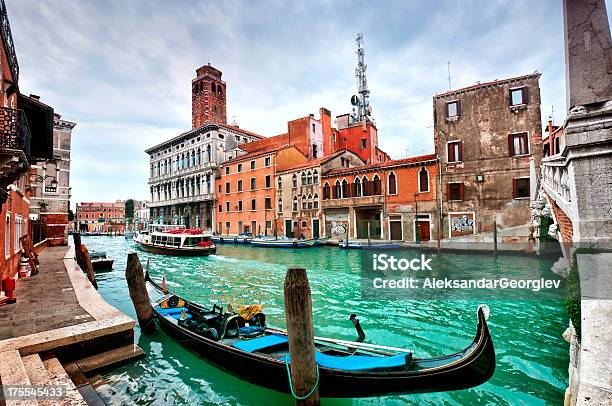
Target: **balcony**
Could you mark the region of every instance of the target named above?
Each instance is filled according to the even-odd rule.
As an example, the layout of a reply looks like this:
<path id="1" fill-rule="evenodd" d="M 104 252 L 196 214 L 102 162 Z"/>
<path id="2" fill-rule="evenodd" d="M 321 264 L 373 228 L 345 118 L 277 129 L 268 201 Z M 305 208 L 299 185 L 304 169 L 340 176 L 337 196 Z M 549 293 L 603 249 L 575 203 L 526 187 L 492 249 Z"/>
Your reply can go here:
<path id="1" fill-rule="evenodd" d="M 330 187 L 325 186 L 323 189 L 322 209 L 337 208 L 352 206 L 354 207 L 365 206 L 375 206 L 384 204 L 384 197 L 382 193 L 381 181 L 373 181 L 362 184 L 348 183 L 343 185 Z"/>
<path id="2" fill-rule="evenodd" d="M 1 166 L 0 171 L 3 178 L 3 186 L 11 183 L 18 178 L 19 174 L 25 172 L 29 169 L 30 147 L 31 135 L 27 120 L 23 111 L 15 109 L 5 108 L 0 108 L 0 162 Z"/>
<path id="3" fill-rule="evenodd" d="M 170 179 L 199 173 L 204 171 L 217 169 L 218 165 L 217 162 L 204 162 L 198 165 L 195 165 L 190 167 L 177 170 L 174 168 L 172 172 L 156 174 L 156 175 L 150 177 L 149 184 L 151 184 Z"/>
<path id="4" fill-rule="evenodd" d="M 213 192 L 208 194 L 201 194 L 199 195 L 182 197 L 156 201 L 151 201 L 148 206 L 152 208 L 155 207 L 160 207 L 179 204 L 194 203 L 214 200 L 214 196 Z"/>

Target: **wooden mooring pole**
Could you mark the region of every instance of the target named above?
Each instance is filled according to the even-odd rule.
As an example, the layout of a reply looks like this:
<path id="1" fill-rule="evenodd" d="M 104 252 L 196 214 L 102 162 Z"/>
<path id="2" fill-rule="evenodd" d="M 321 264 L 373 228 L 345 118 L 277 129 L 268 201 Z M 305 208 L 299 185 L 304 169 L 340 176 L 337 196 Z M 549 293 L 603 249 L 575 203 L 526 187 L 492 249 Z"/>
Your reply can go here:
<path id="1" fill-rule="evenodd" d="M 494 218 L 493 225 L 493 229 L 494 255 L 497 256 L 498 254 L 498 243 L 497 224 L 497 220 L 498 219 Z"/>
<path id="2" fill-rule="evenodd" d="M 284 286 L 284 297 L 290 357 L 290 374 L 289 379 L 297 405 L 320 405 L 318 386 L 318 369 L 315 360 L 314 332 L 312 318 L 312 304 L 310 287 L 305 268 L 289 268 L 286 275 Z"/>
<path id="3" fill-rule="evenodd" d="M 90 257 L 88 250 L 85 245 L 81 241 L 81 237 L 79 233 L 75 233 L 73 236 L 75 247 L 75 255 L 77 263 L 81 269 L 85 272 L 88 278 L 93 287 L 94 287 L 97 291 L 98 287 Z"/>
<path id="4" fill-rule="evenodd" d="M 142 333 L 149 333 L 155 331 L 154 314 L 146 287 L 143 269 L 137 253 L 129 253 L 125 275 L 128 286 L 130 297 L 134 306 Z"/>

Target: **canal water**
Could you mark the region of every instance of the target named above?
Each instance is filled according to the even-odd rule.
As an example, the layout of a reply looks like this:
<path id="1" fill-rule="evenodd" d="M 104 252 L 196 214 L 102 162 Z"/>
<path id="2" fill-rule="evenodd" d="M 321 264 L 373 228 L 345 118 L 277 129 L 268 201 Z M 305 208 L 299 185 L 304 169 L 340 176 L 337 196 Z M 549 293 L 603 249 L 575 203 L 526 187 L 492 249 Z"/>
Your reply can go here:
<path id="1" fill-rule="evenodd" d="M 165 273 L 169 289 L 195 302 L 235 306 L 256 303 L 264 303 L 268 324 L 284 328 L 283 283 L 287 266 L 299 266 L 307 269 L 312 292 L 315 335 L 353 340 L 356 335 L 348 316 L 353 312 L 358 314 L 368 342 L 411 348 L 417 357 L 437 356 L 455 352 L 467 346 L 475 336 L 477 301 L 464 300 L 384 301 L 368 301 L 361 298 L 359 251 L 322 247 L 305 250 L 259 248 L 248 246 L 219 245 L 216 255 L 204 258 L 169 257 L 139 252 L 143 266 L 150 258 L 150 272 L 154 279 Z M 568 346 L 561 336 L 568 323 L 562 300 L 535 301 L 507 300 L 487 302 L 492 312 L 489 323 L 496 351 L 497 363 L 495 374 L 487 383 L 471 389 L 451 392 L 361 399 L 325 399 L 324 405 L 406 404 L 459 405 L 484 404 L 561 404 L 567 384 Z M 154 334 L 142 335 L 136 329 L 136 341 L 148 357 L 107 372 L 103 375 L 108 384 L 102 387 L 102 395 L 109 404 L 191 404 L 248 405 L 293 404 L 290 396 L 256 386 L 220 371 L 174 341 L 158 328 Z M 121 237 L 82 237 L 89 250 L 104 251 L 115 260 L 114 270 L 97 274 L 99 291 L 109 303 L 135 318 L 124 277 L 127 253 L 135 250 L 133 243 Z M 447 254 L 466 266 L 501 269 L 510 273 L 530 269 L 550 270 L 551 262 L 545 259 L 510 256 L 491 257 L 467 254 Z"/>

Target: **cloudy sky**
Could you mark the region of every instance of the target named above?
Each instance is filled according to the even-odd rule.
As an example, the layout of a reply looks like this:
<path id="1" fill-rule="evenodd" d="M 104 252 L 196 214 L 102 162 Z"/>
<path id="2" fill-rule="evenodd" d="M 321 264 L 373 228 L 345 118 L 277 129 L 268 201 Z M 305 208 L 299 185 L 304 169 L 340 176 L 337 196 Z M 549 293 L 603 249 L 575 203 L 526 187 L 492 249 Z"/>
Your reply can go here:
<path id="1" fill-rule="evenodd" d="M 166 1 L 72 1 L 6 0 L 12 31 L 21 70 L 20 87 L 23 94 L 36 93 L 66 119 L 77 122 L 72 141 L 72 202 L 147 198 L 148 157 L 144 149 L 191 128 L 191 81 L 197 67 L 209 62 L 224 72 L 228 97 L 228 121 L 234 116 L 240 127 L 268 136 L 286 132 L 286 121 L 317 112 L 322 105 L 332 110 L 333 116 L 350 110 L 349 98 L 356 91 L 354 38 L 357 32 L 364 32 L 368 80 L 381 146 L 395 158 L 433 151 L 432 95 L 448 90 L 447 63 L 450 59 L 452 88 L 537 71 L 542 72 L 541 85 L 543 123 L 554 107 L 556 122 L 563 120 L 565 106 L 562 1 L 494 0 L 365 2 L 355 1 Z"/>

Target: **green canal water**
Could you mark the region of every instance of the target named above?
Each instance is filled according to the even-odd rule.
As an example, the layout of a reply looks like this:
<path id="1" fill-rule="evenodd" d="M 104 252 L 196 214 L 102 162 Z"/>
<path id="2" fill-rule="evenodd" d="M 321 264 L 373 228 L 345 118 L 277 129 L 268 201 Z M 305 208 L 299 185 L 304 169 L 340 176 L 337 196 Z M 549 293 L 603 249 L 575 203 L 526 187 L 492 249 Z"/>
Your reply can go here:
<path id="1" fill-rule="evenodd" d="M 411 348 L 419 358 L 455 352 L 467 346 L 475 335 L 477 301 L 464 300 L 386 301 L 366 301 L 361 298 L 359 252 L 328 247 L 305 250 L 256 248 L 249 246 L 220 245 L 216 255 L 205 258 L 170 257 L 138 252 L 143 266 L 148 258 L 153 279 L 165 272 L 169 289 L 191 300 L 205 304 L 217 303 L 223 306 L 263 303 L 269 325 L 284 327 L 283 282 L 287 266 L 301 266 L 308 270 L 312 293 L 315 334 L 353 340 L 356 333 L 347 317 L 353 312 L 358 314 L 369 342 Z M 568 323 L 561 300 L 537 301 L 509 300 L 488 302 L 491 312 L 489 323 L 497 355 L 497 366 L 494 376 L 485 384 L 468 390 L 417 395 L 359 399 L 324 399 L 324 405 L 406 404 L 459 405 L 486 404 L 561 404 L 567 383 L 568 346 L 561 336 Z M 146 352 L 147 357 L 103 374 L 108 383 L 101 392 L 109 404 L 190 404 L 249 405 L 292 404 L 292 397 L 239 380 L 217 369 L 174 341 L 159 329 L 152 335 L 142 335 L 136 329 L 136 342 Z M 109 303 L 135 318 L 124 277 L 127 253 L 135 250 L 133 244 L 121 237 L 84 237 L 83 241 L 90 250 L 106 251 L 115 260 L 114 271 L 97 274 L 100 293 Z M 445 254 L 467 267 L 477 267 L 520 272 L 527 269 L 539 269 L 546 273 L 552 263 L 545 259 L 508 256 L 492 257 L 467 254 Z"/>

